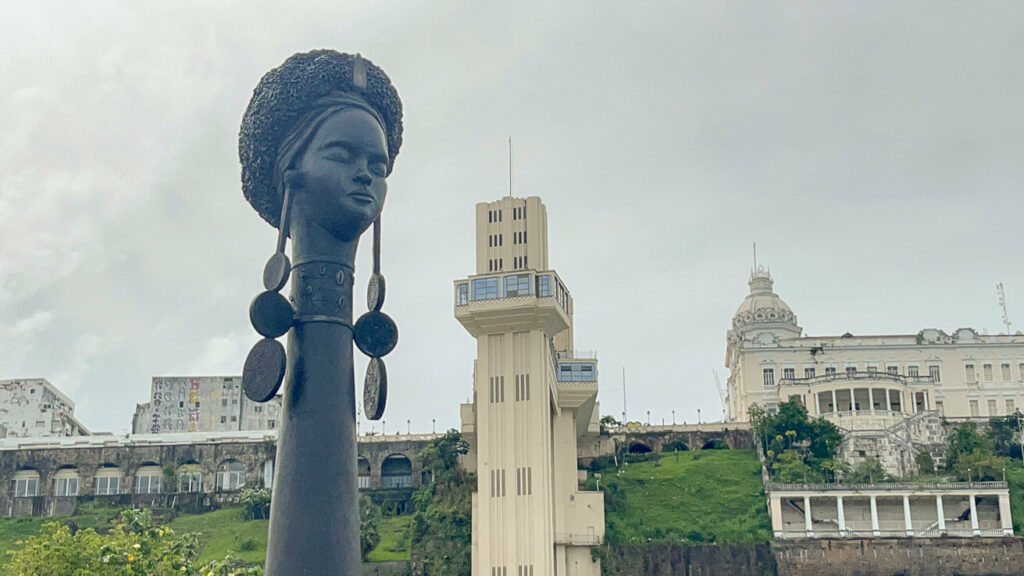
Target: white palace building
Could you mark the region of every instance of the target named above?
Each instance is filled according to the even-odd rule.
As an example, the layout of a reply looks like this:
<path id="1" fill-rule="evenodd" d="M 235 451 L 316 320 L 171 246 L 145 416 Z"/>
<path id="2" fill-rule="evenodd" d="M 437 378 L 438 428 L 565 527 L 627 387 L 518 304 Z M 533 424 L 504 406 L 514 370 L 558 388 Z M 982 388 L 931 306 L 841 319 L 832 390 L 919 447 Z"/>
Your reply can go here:
<path id="1" fill-rule="evenodd" d="M 945 443 L 941 430 L 941 417 L 954 420 L 1014 414 L 1024 401 L 1024 335 L 983 335 L 970 328 L 960 328 L 950 334 L 931 327 L 912 334 L 805 336 L 791 308 L 773 291 L 773 279 L 762 266 L 751 273 L 750 292 L 739 307 L 727 334 L 726 365 L 731 371 L 728 382 L 727 421 L 748 421 L 747 409 L 756 404 L 771 412 L 783 401 L 799 398 L 812 417 L 824 416 L 848 433 L 843 448 L 846 459 L 854 462 L 866 455 L 876 456 L 891 474 L 900 475 L 912 469 L 915 454 L 928 449 L 939 462 L 944 457 Z"/>

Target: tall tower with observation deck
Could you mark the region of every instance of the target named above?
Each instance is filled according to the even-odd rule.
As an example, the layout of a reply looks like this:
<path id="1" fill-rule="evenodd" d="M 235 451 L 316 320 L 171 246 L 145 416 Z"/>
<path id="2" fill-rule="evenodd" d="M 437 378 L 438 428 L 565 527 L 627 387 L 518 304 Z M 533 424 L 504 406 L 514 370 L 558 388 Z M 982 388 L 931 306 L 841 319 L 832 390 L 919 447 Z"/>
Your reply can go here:
<path id="1" fill-rule="evenodd" d="M 576 462 L 578 439 L 597 433 L 597 362 L 593 354 L 577 354 L 573 349 L 573 300 L 558 274 L 548 266 L 547 209 L 538 197 L 508 198 L 476 205 L 476 274 L 455 282 L 455 317 L 478 342 L 474 369 L 473 402 L 462 406 L 462 431 L 473 448 L 465 464 L 477 473 L 477 490 L 473 497 L 472 575 L 479 576 L 599 576 L 601 566 L 591 559 L 590 547 L 601 543 L 605 531 L 602 493 L 580 491 Z"/>

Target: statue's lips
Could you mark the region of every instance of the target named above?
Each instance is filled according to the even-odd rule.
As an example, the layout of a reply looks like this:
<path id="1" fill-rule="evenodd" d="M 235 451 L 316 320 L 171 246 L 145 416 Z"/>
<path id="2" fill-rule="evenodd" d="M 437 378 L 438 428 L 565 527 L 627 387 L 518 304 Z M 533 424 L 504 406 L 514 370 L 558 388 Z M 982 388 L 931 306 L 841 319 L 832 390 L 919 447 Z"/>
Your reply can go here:
<path id="1" fill-rule="evenodd" d="M 370 193 L 366 191 L 356 191 L 348 194 L 348 196 L 356 200 L 367 202 L 375 202 L 376 200 L 375 196 Z"/>

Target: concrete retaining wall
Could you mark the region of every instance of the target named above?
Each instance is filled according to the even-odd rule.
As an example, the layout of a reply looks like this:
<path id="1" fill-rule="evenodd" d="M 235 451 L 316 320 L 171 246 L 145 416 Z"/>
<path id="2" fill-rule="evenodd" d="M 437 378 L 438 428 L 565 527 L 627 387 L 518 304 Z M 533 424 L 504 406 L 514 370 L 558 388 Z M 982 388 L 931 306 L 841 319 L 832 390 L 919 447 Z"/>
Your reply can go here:
<path id="1" fill-rule="evenodd" d="M 869 539 L 776 541 L 769 544 L 703 545 L 685 545 L 676 543 L 622 544 L 612 546 L 603 562 L 608 574 L 620 576 L 961 576 L 1024 576 L 1024 540 L 1018 538 L 984 539 L 960 538 L 937 538 L 933 539 Z"/>

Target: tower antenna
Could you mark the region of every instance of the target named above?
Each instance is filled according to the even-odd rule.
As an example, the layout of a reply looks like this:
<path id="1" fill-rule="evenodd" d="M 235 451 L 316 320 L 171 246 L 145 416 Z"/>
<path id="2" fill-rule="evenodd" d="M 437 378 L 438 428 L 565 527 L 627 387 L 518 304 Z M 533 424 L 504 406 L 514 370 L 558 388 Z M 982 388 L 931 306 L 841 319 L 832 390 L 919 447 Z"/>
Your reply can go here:
<path id="1" fill-rule="evenodd" d="M 510 135 L 508 140 L 509 160 L 509 197 L 512 198 L 512 192 L 513 188 L 512 183 L 512 172 L 513 168 L 512 159 L 512 139 Z"/>
<path id="2" fill-rule="evenodd" d="M 1001 306 L 1002 312 L 1002 319 L 1007 335 L 1010 335 L 1011 331 L 1011 322 L 1008 317 L 1005 294 L 1003 283 L 996 284 L 999 305 Z"/>
<path id="3" fill-rule="evenodd" d="M 624 427 L 627 421 L 626 394 L 625 367 L 622 367 L 623 402 L 622 423 Z"/>

